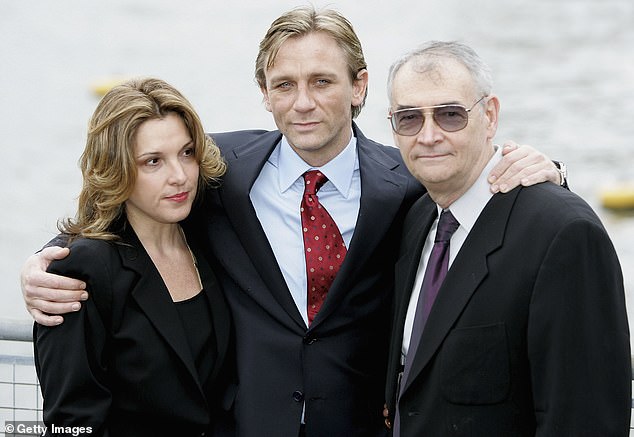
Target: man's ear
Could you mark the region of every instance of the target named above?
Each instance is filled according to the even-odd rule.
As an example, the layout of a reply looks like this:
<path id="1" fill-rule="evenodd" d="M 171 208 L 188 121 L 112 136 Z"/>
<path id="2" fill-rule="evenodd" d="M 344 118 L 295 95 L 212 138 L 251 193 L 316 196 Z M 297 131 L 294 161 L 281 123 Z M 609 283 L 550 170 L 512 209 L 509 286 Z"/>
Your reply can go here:
<path id="1" fill-rule="evenodd" d="M 368 84 L 368 72 L 366 69 L 362 69 L 357 73 L 356 78 L 353 82 L 353 87 L 352 106 L 360 106 L 364 101 Z"/>
<path id="2" fill-rule="evenodd" d="M 491 140 L 494 138 L 497 130 L 498 124 L 498 119 L 500 107 L 500 101 L 496 95 L 492 95 L 488 97 L 484 110 L 486 118 L 487 118 L 488 122 L 487 126 L 488 136 Z"/>
<path id="3" fill-rule="evenodd" d="M 265 106 L 265 108 L 268 112 L 272 112 L 271 109 L 268 93 L 266 87 L 261 87 L 260 89 L 263 95 L 263 102 Z"/>

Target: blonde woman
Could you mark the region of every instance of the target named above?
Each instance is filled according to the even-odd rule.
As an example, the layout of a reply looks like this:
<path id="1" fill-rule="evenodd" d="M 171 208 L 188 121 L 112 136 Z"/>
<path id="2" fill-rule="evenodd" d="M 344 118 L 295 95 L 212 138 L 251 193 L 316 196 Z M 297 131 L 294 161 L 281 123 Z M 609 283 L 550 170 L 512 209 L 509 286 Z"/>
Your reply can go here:
<path id="1" fill-rule="evenodd" d="M 218 400 L 228 379 L 225 372 L 230 340 L 230 319 L 227 307 L 214 275 L 199 248 L 188 240 L 179 223 L 187 218 L 198 195 L 202 195 L 205 187 L 224 173 L 225 165 L 216 146 L 204 133 L 201 122 L 189 102 L 172 86 L 158 79 L 138 79 L 113 88 L 100 102 L 90 121 L 86 145 L 80 163 L 84 180 L 76 218 L 60 221 L 60 230 L 69 243 L 70 255 L 51 264 L 48 271 L 84 280 L 91 297 L 78 312 L 67 315 L 65 324 L 54 327 L 34 326 L 36 364 L 44 399 L 44 418 L 49 436 L 68 431 L 94 436 L 214 435 L 214 428 L 221 415 Z"/>

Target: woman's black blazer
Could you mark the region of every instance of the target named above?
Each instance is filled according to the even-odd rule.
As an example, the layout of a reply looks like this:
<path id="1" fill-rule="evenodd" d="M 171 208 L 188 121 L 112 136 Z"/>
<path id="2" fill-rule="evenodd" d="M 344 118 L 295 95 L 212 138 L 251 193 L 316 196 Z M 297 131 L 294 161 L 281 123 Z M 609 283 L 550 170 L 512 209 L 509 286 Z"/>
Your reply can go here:
<path id="1" fill-rule="evenodd" d="M 217 359 L 208 381 L 200 381 L 177 310 L 159 273 L 130 226 L 122 234 L 122 242 L 115 243 L 101 240 L 79 239 L 70 244 L 70 256 L 50 264 L 48 271 L 85 280 L 90 297 L 78 312 L 65 315 L 64 324 L 54 327 L 34 326 L 34 340 L 36 367 L 44 399 L 44 421 L 49 427 L 48 434 L 53 435 L 52 427 L 91 427 L 91 436 L 212 435 L 214 426 L 222 414 L 219 401 L 230 378 L 228 374 L 231 330 L 230 315 L 216 278 L 200 250 L 192 244 L 192 249 L 197 259 L 205 295 L 211 309 L 217 349 Z"/>

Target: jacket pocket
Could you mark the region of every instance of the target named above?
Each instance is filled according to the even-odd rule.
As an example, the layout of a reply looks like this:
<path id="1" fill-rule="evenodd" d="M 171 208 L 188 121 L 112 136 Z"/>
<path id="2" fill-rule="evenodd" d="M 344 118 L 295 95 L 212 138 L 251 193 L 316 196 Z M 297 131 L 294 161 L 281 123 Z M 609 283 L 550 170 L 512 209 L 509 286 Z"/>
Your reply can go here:
<path id="1" fill-rule="evenodd" d="M 448 336 L 442 349 L 440 359 L 441 369 L 441 388 L 443 395 L 448 402 L 467 405 L 481 405 L 498 403 L 507 398 L 510 387 L 509 353 L 508 349 L 506 331 L 504 323 L 455 329 Z"/>

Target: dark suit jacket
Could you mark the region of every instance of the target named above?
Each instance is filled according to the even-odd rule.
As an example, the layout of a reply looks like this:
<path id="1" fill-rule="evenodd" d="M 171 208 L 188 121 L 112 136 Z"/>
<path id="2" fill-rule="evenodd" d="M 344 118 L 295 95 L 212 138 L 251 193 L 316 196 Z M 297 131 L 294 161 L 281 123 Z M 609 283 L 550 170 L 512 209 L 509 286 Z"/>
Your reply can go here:
<path id="1" fill-rule="evenodd" d="M 200 381 L 179 316 L 166 287 L 154 265 L 130 227 L 123 235 L 124 245 L 99 240 L 79 239 L 72 243 L 69 257 L 50 264 L 49 271 L 85 280 L 91 297 L 77 313 L 66 314 L 62 325 L 51 328 L 35 325 L 34 336 L 36 366 L 44 398 L 44 420 L 47 425 L 68 426 L 92 426 L 93 435 L 117 436 L 199 435 L 203 432 L 213 436 L 212 426 L 219 413 L 218 398 L 227 379 L 223 365 L 227 359 L 230 339 L 230 320 L 229 311 L 215 277 L 201 252 L 192 245 L 192 250 L 196 253 L 205 294 L 212 312 L 218 355 L 213 371 L 207 381 Z"/>
<path id="2" fill-rule="evenodd" d="M 552 184 L 546 183 L 494 196 L 482 212 L 449 270 L 427 322 L 409 378 L 405 381 L 399 407 L 403 436 L 554 436 L 628 436 L 631 396 L 630 346 L 621 269 L 612 244 L 600 221 L 588 205 L 577 196 Z M 390 410 L 394 410 L 404 320 L 423 244 L 436 213 L 436 205 L 425 195 L 412 209 L 406 220 L 400 258 L 396 266 L 396 295 L 387 394 Z"/>
<path id="3" fill-rule="evenodd" d="M 213 135 L 228 163 L 228 169 L 215 202 L 208 202 L 203 212 L 209 245 L 225 272 L 218 272 L 235 322 L 239 386 L 234 405 L 239 437 L 294 437 L 298 435 L 304 402 L 306 429 L 308 437 L 371 436 L 385 434 L 382 417 L 389 322 L 389 311 L 393 289 L 393 266 L 403 218 L 410 205 L 422 192 L 422 186 L 411 177 L 402 162 L 397 149 L 381 145 L 368 139 L 354 126 L 358 147 L 362 191 L 358 221 L 346 258 L 321 310 L 308 329 L 296 307 L 249 197 L 249 192 L 262 167 L 281 137 L 280 131 L 246 131 Z M 268 239 L 279 238 L 268 234 Z"/>

